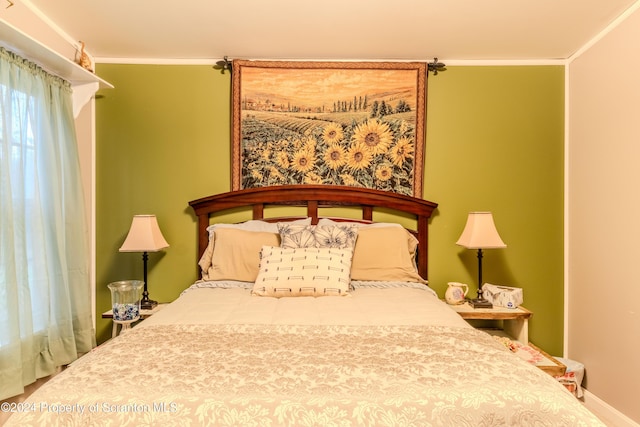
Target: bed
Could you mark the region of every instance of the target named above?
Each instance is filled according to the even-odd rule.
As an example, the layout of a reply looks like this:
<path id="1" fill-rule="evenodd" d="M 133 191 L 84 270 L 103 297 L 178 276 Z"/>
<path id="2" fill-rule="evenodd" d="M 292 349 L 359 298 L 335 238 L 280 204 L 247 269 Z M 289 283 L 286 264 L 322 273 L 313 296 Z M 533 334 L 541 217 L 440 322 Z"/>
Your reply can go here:
<path id="1" fill-rule="evenodd" d="M 365 189 L 301 185 L 239 190 L 189 202 L 197 218 L 198 252 L 197 267 L 201 279 L 187 287 L 180 297 L 161 311 L 72 363 L 68 368 L 34 393 L 9 420 L 7 425 L 166 426 L 527 426 L 603 426 L 574 396 L 550 376 L 510 353 L 506 346 L 484 332 L 471 328 L 428 287 L 428 224 L 436 203 L 406 196 Z M 374 222 L 374 211 L 380 208 L 415 222 L 415 233 L 390 222 Z M 253 219 L 238 224 L 216 223 L 218 214 L 249 207 Z M 306 206 L 304 215 L 266 218 L 271 205 Z M 359 217 L 348 219 L 319 215 L 328 206 L 359 210 Z"/>

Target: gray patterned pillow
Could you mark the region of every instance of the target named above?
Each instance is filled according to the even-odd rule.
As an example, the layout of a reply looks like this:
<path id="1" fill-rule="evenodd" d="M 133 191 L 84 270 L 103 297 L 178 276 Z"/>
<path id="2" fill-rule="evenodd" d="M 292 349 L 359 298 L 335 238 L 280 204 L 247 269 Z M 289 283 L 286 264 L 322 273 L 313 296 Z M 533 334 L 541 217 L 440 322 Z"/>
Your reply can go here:
<path id="1" fill-rule="evenodd" d="M 281 248 L 354 248 L 356 242 L 358 229 L 356 225 L 331 225 L 327 226 L 313 225 L 298 225 L 283 223 L 279 223 L 278 227 L 281 239 Z"/>

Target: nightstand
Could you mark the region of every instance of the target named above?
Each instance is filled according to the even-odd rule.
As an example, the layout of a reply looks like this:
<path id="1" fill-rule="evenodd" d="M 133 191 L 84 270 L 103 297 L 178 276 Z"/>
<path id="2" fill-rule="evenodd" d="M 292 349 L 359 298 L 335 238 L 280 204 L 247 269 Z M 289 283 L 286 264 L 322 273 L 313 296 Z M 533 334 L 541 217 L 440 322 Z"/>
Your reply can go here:
<path id="1" fill-rule="evenodd" d="M 448 305 L 454 310 L 464 319 L 468 321 L 471 325 L 480 329 L 497 329 L 502 330 L 510 337 L 524 344 L 528 344 L 528 319 L 534 314 L 522 306 L 513 309 L 500 307 L 486 308 L 473 308 L 467 303 L 457 305 Z"/>
<path id="2" fill-rule="evenodd" d="M 514 354 L 537 367 L 552 376 L 563 376 L 567 367 L 531 343 L 528 338 L 528 320 L 534 313 L 521 306 L 514 309 L 501 307 L 485 308 L 473 308 L 467 303 L 458 305 L 448 305 L 470 324 L 478 329 L 484 330 L 492 335 L 508 337 L 516 341 Z"/>
<path id="3" fill-rule="evenodd" d="M 140 320 L 146 319 L 159 311 L 169 303 L 159 303 L 152 309 L 140 309 L 140 318 L 134 322 L 128 323 L 121 323 L 121 331 L 130 328 L 132 324 Z M 120 323 L 113 322 L 112 334 L 112 338 L 118 336 L 118 324 Z M 102 318 L 106 318 L 113 319 L 113 310 L 109 310 L 102 313 Z"/>

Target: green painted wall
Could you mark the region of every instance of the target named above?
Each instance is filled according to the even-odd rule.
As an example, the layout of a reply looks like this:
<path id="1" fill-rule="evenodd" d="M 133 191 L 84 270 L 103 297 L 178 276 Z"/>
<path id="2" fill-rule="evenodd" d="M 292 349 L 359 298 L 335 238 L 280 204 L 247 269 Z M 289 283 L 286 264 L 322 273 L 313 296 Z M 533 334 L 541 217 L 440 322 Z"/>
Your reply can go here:
<path id="1" fill-rule="evenodd" d="M 535 313 L 530 323 L 530 340 L 551 353 L 561 355 L 563 327 L 563 176 L 564 68 L 560 66 L 511 66 L 507 67 L 450 67 L 444 72 L 429 77 L 425 165 L 424 198 L 439 203 L 430 227 L 430 284 L 442 297 L 448 281 L 468 282 L 474 290 L 477 282 L 477 260 L 475 252 L 454 245 L 471 210 L 491 210 L 507 248 L 484 252 L 484 281 L 524 288 L 525 306 Z M 196 279 L 196 222 L 187 201 L 230 190 L 230 75 L 205 66 L 132 65 L 100 64 L 96 72 L 116 88 L 101 91 L 97 100 L 97 313 L 110 309 L 110 298 L 106 285 L 110 281 L 142 277 L 141 254 L 118 252 L 135 213 L 155 213 L 170 247 L 162 252 L 150 254 L 149 279 L 151 298 L 169 302 Z M 98 341 L 110 337 L 110 322 L 98 317 Z M 229 220 L 242 220 L 247 218 L 233 215 Z"/>

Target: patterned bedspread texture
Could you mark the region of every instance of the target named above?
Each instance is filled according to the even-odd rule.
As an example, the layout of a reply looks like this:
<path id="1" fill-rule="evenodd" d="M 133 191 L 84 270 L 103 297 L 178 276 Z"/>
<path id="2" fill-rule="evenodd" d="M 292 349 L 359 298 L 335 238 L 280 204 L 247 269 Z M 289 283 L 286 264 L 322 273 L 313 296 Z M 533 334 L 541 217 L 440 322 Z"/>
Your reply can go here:
<path id="1" fill-rule="evenodd" d="M 561 385 L 546 374 L 509 353 L 507 349 L 486 334 L 471 328 L 413 325 L 263 325 L 182 324 L 178 325 L 152 325 L 134 328 L 98 347 L 72 364 L 67 370 L 50 381 L 27 401 L 31 408 L 10 418 L 8 425 L 33 426 L 199 426 L 203 425 L 234 426 L 574 426 L 602 425 Z"/>

